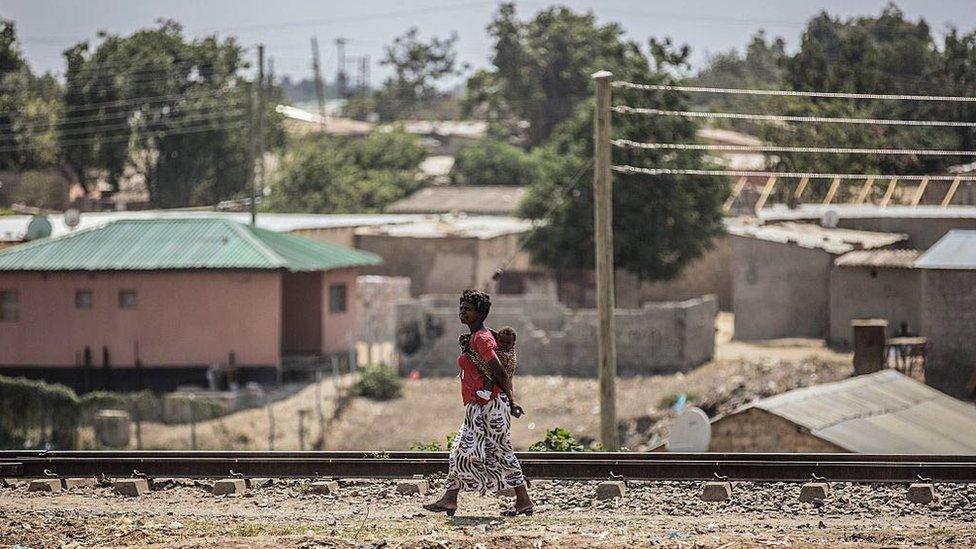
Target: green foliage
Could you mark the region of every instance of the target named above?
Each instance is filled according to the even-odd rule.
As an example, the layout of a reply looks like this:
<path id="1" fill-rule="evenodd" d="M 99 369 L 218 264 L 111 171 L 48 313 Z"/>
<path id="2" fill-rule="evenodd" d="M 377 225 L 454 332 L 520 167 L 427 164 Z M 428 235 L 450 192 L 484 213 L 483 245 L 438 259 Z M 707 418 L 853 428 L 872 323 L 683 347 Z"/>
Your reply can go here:
<path id="1" fill-rule="evenodd" d="M 450 173 L 451 183 L 466 185 L 500 185 L 527 186 L 536 182 L 540 178 L 541 170 L 538 162 L 534 156 L 506 142 L 491 138 L 482 138 L 462 149 L 455 155 L 455 162 Z"/>
<path id="2" fill-rule="evenodd" d="M 571 117 L 581 101 L 592 95 L 591 74 L 598 70 L 609 70 L 621 77 L 648 66 L 636 43 L 624 39 L 624 29 L 617 23 L 598 25 L 592 12 L 581 14 L 562 6 L 546 8 L 525 22 L 517 18 L 515 4 L 502 4 L 488 28 L 495 45 L 490 68 L 478 71 L 468 80 L 465 104 L 466 111 L 491 120 L 506 121 L 527 121 L 526 141 L 529 146 L 536 146 L 546 141 L 561 122 Z"/>
<path id="3" fill-rule="evenodd" d="M 532 444 L 529 448 L 529 452 L 582 452 L 587 450 L 567 429 L 560 427 L 556 427 L 546 432 L 545 438 L 541 441 Z"/>
<path id="4" fill-rule="evenodd" d="M 445 437 L 445 444 L 443 447 L 440 442 L 436 440 L 432 440 L 428 442 L 415 441 L 410 445 L 410 450 L 415 451 L 441 451 L 450 450 L 457 435 L 457 431 L 448 433 Z"/>
<path id="5" fill-rule="evenodd" d="M 248 97 L 254 84 L 243 79 L 241 70 L 247 67 L 243 49 L 232 37 L 221 41 L 214 35 L 187 41 L 179 24 L 173 21 L 161 21 L 156 28 L 142 29 L 128 36 L 101 34 L 97 47 L 83 41 L 66 51 L 67 65 L 64 118 L 60 130 L 63 158 L 83 185 L 90 186 L 102 173 L 115 188 L 127 168 L 145 177 L 151 202 L 159 208 L 209 204 L 245 193 L 251 168 L 248 161 Z M 274 114 L 273 101 L 269 101 L 265 139 L 270 145 L 280 140 L 280 117 Z M 158 98 L 150 102 L 137 100 L 148 97 Z"/>
<path id="6" fill-rule="evenodd" d="M 722 232 L 722 205 L 728 192 L 727 181 L 721 178 L 661 175 L 657 176 L 614 174 L 613 186 L 614 264 L 645 280 L 666 280 L 677 276 L 686 265 L 709 248 L 714 237 Z M 593 137 L 593 101 L 582 102 L 573 116 L 556 128 L 551 139 L 537 152 L 544 172 L 539 182 L 531 188 L 521 207 L 522 216 L 545 221 L 531 232 L 525 244 L 536 261 L 555 269 L 593 269 L 594 262 L 593 195 L 591 190 Z M 629 116 L 614 121 L 614 137 L 636 141 L 665 142 L 695 142 L 697 127 L 694 122 L 683 118 Z M 673 151 L 614 149 L 614 164 L 676 168 L 701 168 L 710 166 L 703 155 L 695 151 Z M 648 67 L 650 60 L 645 60 L 630 73 L 615 75 L 626 80 L 658 83 L 674 83 L 672 73 L 685 62 L 686 51 L 675 49 L 665 42 L 655 44 L 654 73 Z M 684 98 L 677 94 L 652 94 L 618 89 L 615 93 L 621 103 L 638 107 L 685 110 Z"/>
<path id="7" fill-rule="evenodd" d="M 57 159 L 57 125 L 60 106 L 60 91 L 57 81 L 50 75 L 39 77 L 34 75 L 24 60 L 20 51 L 14 21 L 0 19 L 0 169 L 19 170 L 54 165 Z"/>
<path id="8" fill-rule="evenodd" d="M 384 82 L 383 87 L 375 95 L 375 109 L 381 120 L 393 120 L 410 118 L 417 115 L 418 110 L 429 106 L 433 102 L 443 99 L 444 95 L 435 86 L 436 82 L 446 77 L 461 74 L 457 67 L 455 46 L 458 38 L 456 32 L 445 39 L 434 37 L 428 42 L 421 41 L 417 27 L 412 27 L 404 34 L 395 38 L 392 44 L 386 47 L 385 56 L 380 63 L 393 69 L 394 74 Z"/>
<path id="9" fill-rule="evenodd" d="M 49 384 L 24 378 L 13 378 L 0 376 L 0 446 L 9 447 L 28 445 L 37 446 L 45 442 L 51 442 L 55 447 L 73 449 L 80 411 L 78 396 L 70 388 L 59 384 Z"/>
<path id="10" fill-rule="evenodd" d="M 416 190 L 422 183 L 417 176 L 417 168 L 427 152 L 416 138 L 403 132 L 376 132 L 365 139 L 312 138 L 306 139 L 288 152 L 276 174 L 266 206 L 269 211 L 294 212 L 334 213 L 380 212 L 388 204 Z"/>
<path id="11" fill-rule="evenodd" d="M 376 400 L 390 400 L 400 396 L 402 387 L 402 380 L 394 367 L 382 364 L 367 365 L 360 372 L 356 388 L 356 393 L 361 396 Z"/>

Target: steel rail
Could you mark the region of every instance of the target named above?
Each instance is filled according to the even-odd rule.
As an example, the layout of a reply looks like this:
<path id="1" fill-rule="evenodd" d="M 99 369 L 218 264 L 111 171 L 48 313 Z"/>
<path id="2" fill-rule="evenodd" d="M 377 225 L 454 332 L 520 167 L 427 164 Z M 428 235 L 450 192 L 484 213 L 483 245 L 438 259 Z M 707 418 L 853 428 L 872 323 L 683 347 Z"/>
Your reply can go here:
<path id="1" fill-rule="evenodd" d="M 665 452 L 515 452 L 519 460 L 642 460 L 721 461 L 725 460 L 746 461 L 828 461 L 851 462 L 857 461 L 874 462 L 959 462 L 976 463 L 976 455 L 824 453 L 743 453 L 721 452 L 687 453 Z M 76 458 L 141 458 L 145 459 L 166 458 L 186 458 L 275 459 L 279 458 L 354 459 L 448 459 L 448 452 L 442 451 L 252 451 L 226 450 L 90 450 L 74 451 L 60 450 L 48 451 L 32 449 L 28 450 L 0 450 L 0 461 L 15 461 L 21 457 Z"/>
<path id="2" fill-rule="evenodd" d="M 903 483 L 925 478 L 941 482 L 976 482 L 976 458 L 965 461 L 940 461 L 910 460 L 907 456 L 877 461 L 822 459 L 806 460 L 718 459 L 707 454 L 698 459 L 661 458 L 649 454 L 648 459 L 616 459 L 538 458 L 527 456 L 520 460 L 525 474 L 530 478 L 587 480 L 619 477 L 636 480 L 677 481 L 709 480 L 717 477 L 740 481 L 799 482 L 820 476 L 830 481 Z M 215 478 L 232 476 L 290 478 L 336 477 L 355 478 L 408 478 L 414 475 L 428 475 L 446 472 L 448 460 L 443 456 L 425 458 L 297 457 L 241 457 L 165 456 L 157 454 L 138 457 L 96 456 L 23 456 L 14 461 L 4 458 L 5 466 L 13 472 L 9 476 L 40 478 L 56 475 L 62 477 L 125 477 L 140 473 L 150 477 Z"/>

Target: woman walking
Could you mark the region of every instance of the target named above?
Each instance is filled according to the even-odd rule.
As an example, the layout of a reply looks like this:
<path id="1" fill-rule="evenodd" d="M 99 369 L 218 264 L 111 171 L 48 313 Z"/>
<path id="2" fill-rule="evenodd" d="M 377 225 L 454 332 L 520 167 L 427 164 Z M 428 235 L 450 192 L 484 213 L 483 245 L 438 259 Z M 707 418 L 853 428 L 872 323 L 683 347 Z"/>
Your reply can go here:
<path id="1" fill-rule="evenodd" d="M 520 466 L 511 445 L 511 416 L 521 417 L 522 409 L 515 404 L 512 383 L 495 353 L 497 345 L 494 337 L 484 324 L 491 307 L 490 297 L 485 293 L 473 290 L 465 290 L 459 301 L 459 320 L 470 328 L 470 336 L 462 341 L 463 348 L 458 360 L 460 370 L 462 399 L 465 409 L 465 419 L 453 443 L 450 453 L 446 491 L 438 501 L 424 505 L 424 509 L 453 516 L 457 509 L 457 500 L 459 491 L 494 492 L 514 487 L 516 495 L 515 508 L 502 512 L 504 516 L 532 515 L 533 507 Z M 472 358 L 468 356 L 468 350 L 480 356 L 490 370 L 495 384 L 489 399 L 481 399 L 476 392 L 484 387 L 484 376 Z"/>

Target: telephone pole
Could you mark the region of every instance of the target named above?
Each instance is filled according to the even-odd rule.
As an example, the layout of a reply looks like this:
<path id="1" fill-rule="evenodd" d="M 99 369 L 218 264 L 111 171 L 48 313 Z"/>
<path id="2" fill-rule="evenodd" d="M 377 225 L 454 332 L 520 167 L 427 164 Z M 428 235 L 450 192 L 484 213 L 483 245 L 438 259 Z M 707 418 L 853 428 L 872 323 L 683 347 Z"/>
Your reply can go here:
<path id="1" fill-rule="evenodd" d="M 616 364 L 613 236 L 612 225 L 612 182 L 610 138 L 611 132 L 610 106 L 611 102 L 611 72 L 601 71 L 594 74 L 596 103 L 594 122 L 594 213 L 597 303 L 598 313 L 598 359 L 601 419 L 601 441 L 607 451 L 619 451 L 615 396 Z"/>
<path id="2" fill-rule="evenodd" d="M 258 91 L 257 124 L 258 170 L 260 178 L 260 187 L 262 194 L 265 186 L 265 162 L 264 160 L 265 152 L 264 120 L 266 107 L 265 102 L 266 97 L 265 84 L 265 53 L 263 44 L 259 44 L 258 49 Z M 252 195 L 251 205 L 252 217 L 252 225 L 256 223 L 256 193 Z"/>
<path id="3" fill-rule="evenodd" d="M 345 56 L 345 49 L 346 39 L 340 37 L 335 40 L 337 48 L 337 53 L 338 63 L 336 81 L 338 93 L 340 99 L 345 99 L 347 91 L 347 76 L 345 72 L 345 65 L 346 61 Z"/>
<path id="4" fill-rule="evenodd" d="M 326 115 L 325 110 L 325 99 L 324 84 L 321 76 L 320 55 L 319 46 L 317 41 L 317 37 L 312 36 L 311 42 L 313 61 L 313 68 L 315 83 L 315 88 L 319 111 L 320 116 L 324 119 Z"/>

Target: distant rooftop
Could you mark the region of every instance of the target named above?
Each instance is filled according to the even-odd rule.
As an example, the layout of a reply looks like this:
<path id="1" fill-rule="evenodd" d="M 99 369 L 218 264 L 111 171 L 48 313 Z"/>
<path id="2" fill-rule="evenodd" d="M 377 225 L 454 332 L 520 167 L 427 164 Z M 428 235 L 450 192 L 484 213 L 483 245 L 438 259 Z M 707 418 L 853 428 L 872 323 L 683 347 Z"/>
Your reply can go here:
<path id="1" fill-rule="evenodd" d="M 419 215 L 361 214 L 304 214 L 282 213 L 259 213 L 257 217 L 257 227 L 278 232 L 288 232 L 304 229 L 328 229 L 404 223 L 422 219 Z M 226 212 L 191 210 L 141 210 L 143 211 L 81 212 L 79 225 L 73 230 L 66 225 L 62 214 L 48 215 L 54 237 L 104 225 L 118 220 L 189 219 L 221 219 L 243 223 L 250 223 L 250 214 L 246 212 Z M 33 216 L 25 215 L 0 216 L 0 241 L 20 242 L 25 239 L 27 228 Z"/>
<path id="2" fill-rule="evenodd" d="M 902 249 L 894 250 L 882 249 L 880 250 L 860 250 L 852 251 L 839 257 L 835 261 L 835 265 L 845 267 L 870 267 L 911 269 L 922 251 L 913 249 Z"/>
<path id="3" fill-rule="evenodd" d="M 951 230 L 923 254 L 915 263 L 915 268 L 932 269 L 950 269 L 969 270 L 976 269 L 976 230 Z"/>
<path id="4" fill-rule="evenodd" d="M 366 227 L 357 229 L 355 235 L 387 236 L 409 238 L 469 238 L 488 239 L 511 234 L 519 234 L 529 231 L 533 226 L 533 222 L 513 217 L 489 216 L 449 216 L 445 215 L 413 222 L 394 225 Z"/>
<path id="5" fill-rule="evenodd" d="M 458 212 L 485 215 L 503 215 L 510 216 L 515 213 L 526 192 L 525 187 L 499 186 L 452 185 L 422 188 L 409 196 L 393 203 L 386 209 L 390 213 L 413 214 L 433 214 Z"/>
<path id="6" fill-rule="evenodd" d="M 320 271 L 381 263 L 380 258 L 373 254 L 288 234 L 275 232 L 223 219 L 152 219 L 148 220 L 122 220 L 55 238 L 43 239 L 0 251 L 0 271 L 78 271 L 235 269 L 256 270 Z"/>
<path id="7" fill-rule="evenodd" d="M 827 210 L 835 211 L 840 218 L 976 218 L 976 206 L 948 206 L 928 205 L 910 206 L 900 205 L 884 207 L 873 205 L 861 205 L 839 204 L 834 205 L 804 204 L 792 210 L 783 204 L 775 204 L 761 210 L 756 216 L 765 221 L 810 220 L 820 220 Z"/>
<path id="8" fill-rule="evenodd" d="M 794 390 L 750 404 L 746 408 L 755 407 L 783 418 L 807 430 L 813 435 L 851 452 L 861 453 L 950 454 L 976 454 L 976 407 L 953 398 L 893 370 L 884 370 L 873 374 L 858 376 L 841 381 Z"/>
<path id="9" fill-rule="evenodd" d="M 727 224 L 727 229 L 730 234 L 773 242 L 793 244 L 804 248 L 821 249 L 834 254 L 842 254 L 857 249 L 869 249 L 886 247 L 907 239 L 907 235 L 821 227 L 816 224 L 787 222 L 767 225 Z"/>

